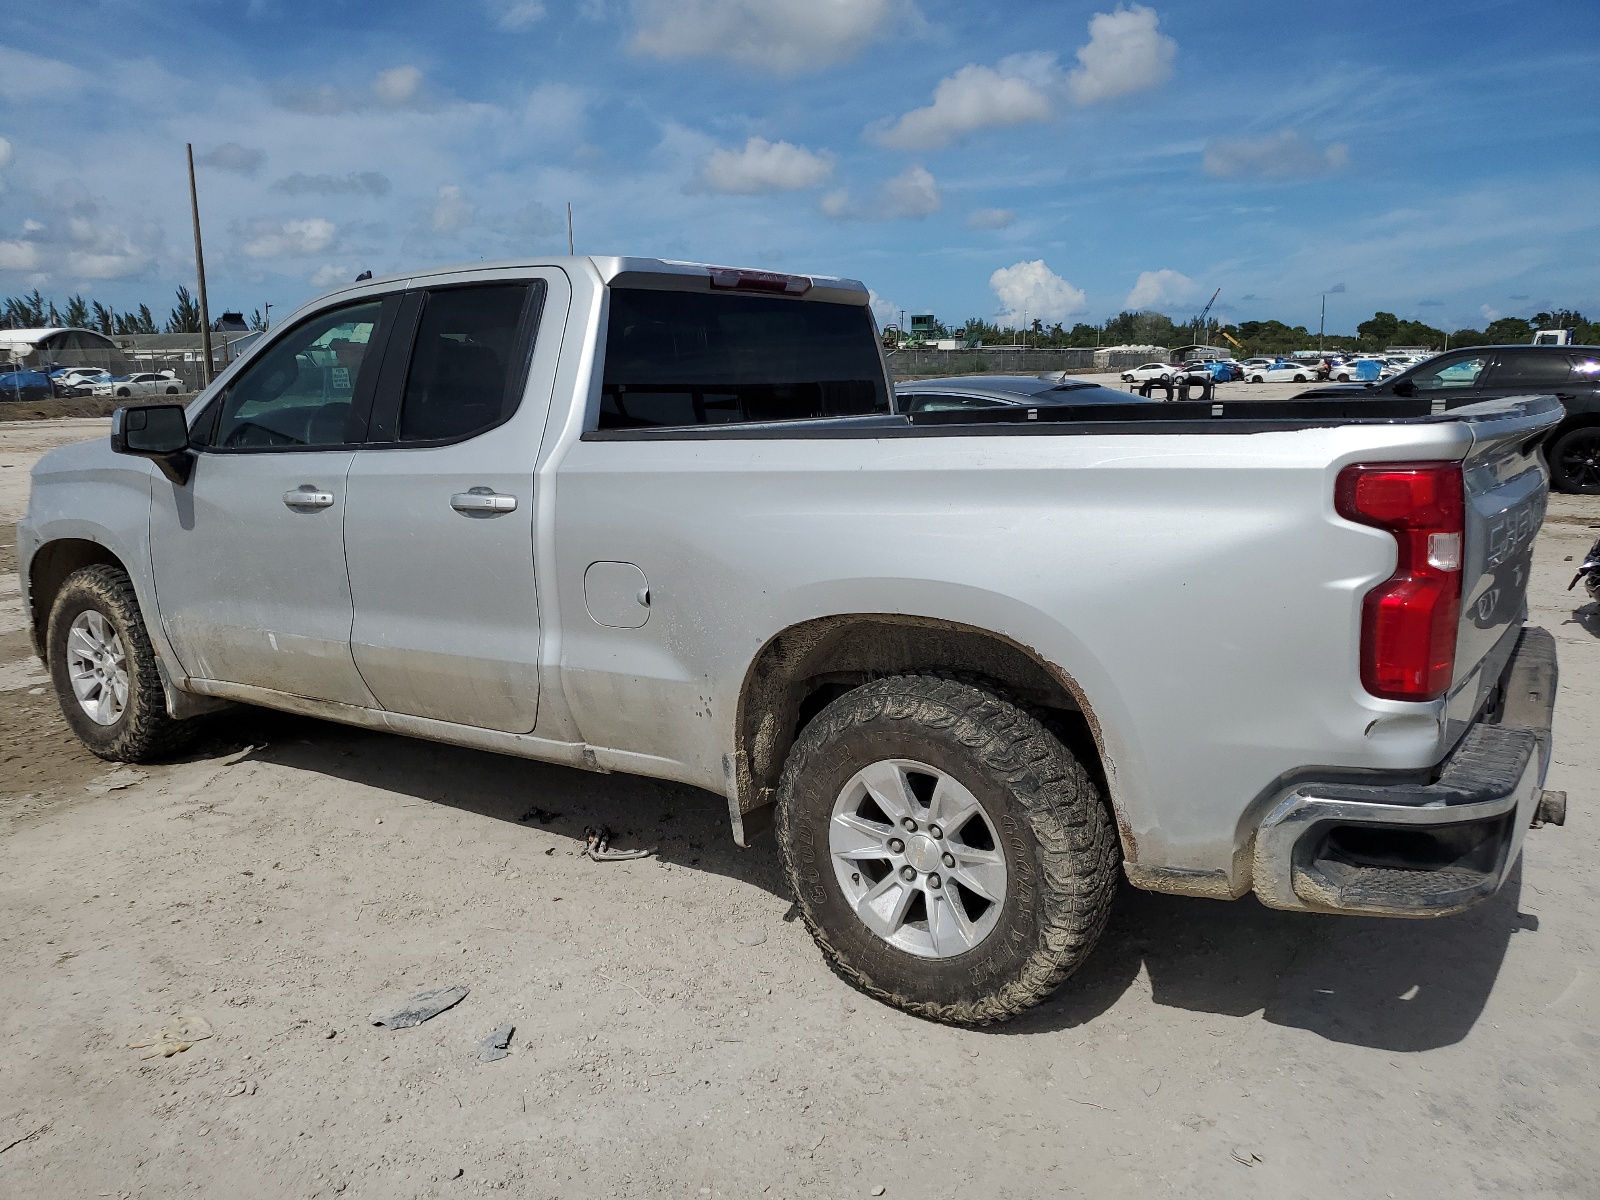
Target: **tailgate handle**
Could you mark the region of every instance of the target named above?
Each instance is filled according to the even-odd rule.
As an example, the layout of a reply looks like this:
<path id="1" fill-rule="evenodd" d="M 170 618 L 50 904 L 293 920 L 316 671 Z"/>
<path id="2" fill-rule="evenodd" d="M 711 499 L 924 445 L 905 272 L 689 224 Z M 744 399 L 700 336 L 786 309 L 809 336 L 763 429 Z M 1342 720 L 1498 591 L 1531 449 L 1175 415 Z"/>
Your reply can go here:
<path id="1" fill-rule="evenodd" d="M 283 493 L 283 501 L 289 508 L 330 508 L 336 500 L 331 492 L 317 490 L 309 485 L 303 485 L 298 489 Z"/>
<path id="2" fill-rule="evenodd" d="M 515 496 L 496 493 L 489 488 L 472 488 L 469 492 L 453 494 L 450 502 L 452 508 L 459 512 L 470 514 L 511 512 L 516 510 L 518 503 Z"/>

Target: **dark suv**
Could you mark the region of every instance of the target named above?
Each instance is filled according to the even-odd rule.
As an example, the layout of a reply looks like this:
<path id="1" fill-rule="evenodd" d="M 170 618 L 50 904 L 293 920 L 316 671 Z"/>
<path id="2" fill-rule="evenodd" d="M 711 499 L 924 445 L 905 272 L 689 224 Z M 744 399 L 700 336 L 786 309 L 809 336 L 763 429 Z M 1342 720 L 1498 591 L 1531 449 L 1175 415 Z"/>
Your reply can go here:
<path id="1" fill-rule="evenodd" d="M 1358 394 L 1376 399 L 1396 397 L 1432 398 L 1437 409 L 1451 409 L 1483 400 L 1523 394 L 1554 394 L 1566 408 L 1567 416 L 1549 435 L 1544 446 L 1554 488 L 1563 492 L 1600 495 L 1600 348 L 1579 346 L 1519 346 L 1470 347 L 1444 352 L 1388 380 L 1366 385 L 1331 385 L 1300 392 L 1296 398 L 1343 397 Z"/>

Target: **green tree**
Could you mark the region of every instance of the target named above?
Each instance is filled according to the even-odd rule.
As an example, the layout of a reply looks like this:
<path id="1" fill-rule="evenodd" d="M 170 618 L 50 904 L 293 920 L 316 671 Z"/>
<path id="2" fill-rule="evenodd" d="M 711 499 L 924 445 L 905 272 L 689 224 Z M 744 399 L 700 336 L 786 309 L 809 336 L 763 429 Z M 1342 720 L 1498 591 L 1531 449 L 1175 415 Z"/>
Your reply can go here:
<path id="1" fill-rule="evenodd" d="M 185 286 L 180 285 L 177 290 L 177 303 L 171 311 L 166 327 L 167 333 L 201 333 L 201 321 L 198 307 Z"/>
<path id="2" fill-rule="evenodd" d="M 89 308 L 81 295 L 74 295 L 69 298 L 64 314 L 64 323 L 68 326 L 76 328 L 87 328 L 90 323 L 90 315 Z"/>
<path id="3" fill-rule="evenodd" d="M 114 312 L 98 301 L 93 301 L 92 308 L 91 327 L 108 336 L 116 332 L 116 320 Z"/>
<path id="4" fill-rule="evenodd" d="M 1532 340 L 1533 326 L 1526 319 L 1518 317 L 1502 317 L 1490 323 L 1484 331 L 1484 344 L 1494 345 L 1527 343 Z"/>

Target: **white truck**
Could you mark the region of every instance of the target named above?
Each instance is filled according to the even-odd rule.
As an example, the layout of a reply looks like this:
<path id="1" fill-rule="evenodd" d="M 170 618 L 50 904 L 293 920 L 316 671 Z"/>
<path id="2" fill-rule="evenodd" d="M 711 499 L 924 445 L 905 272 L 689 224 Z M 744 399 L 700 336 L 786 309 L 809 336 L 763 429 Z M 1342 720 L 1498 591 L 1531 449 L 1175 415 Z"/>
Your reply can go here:
<path id="1" fill-rule="evenodd" d="M 1543 791 L 1556 672 L 1553 639 L 1526 625 L 1525 584 L 1548 487 L 1537 444 L 1562 413 L 1553 398 L 1513 398 L 1435 414 L 1425 400 L 1093 404 L 1055 402 L 952 411 L 898 412 L 864 288 L 857 282 L 640 259 L 585 257 L 481 265 L 364 282 L 305 306 L 190 404 L 121 409 L 109 440 L 57 449 L 37 464 L 18 556 L 35 638 L 72 729 L 103 758 L 139 761 L 174 751 L 210 708 L 239 702 L 588 769 L 676 779 L 723 795 L 740 845 L 772 826 L 795 899 L 831 966 L 872 995 L 934 1020 L 992 1023 L 1040 1001 L 1081 963 L 1101 933 L 1120 875 L 1141 888 L 1320 912 L 1426 916 L 1458 911 L 1494 893 L 1514 865 L 1531 822 L 1561 820 L 1564 797 Z"/>

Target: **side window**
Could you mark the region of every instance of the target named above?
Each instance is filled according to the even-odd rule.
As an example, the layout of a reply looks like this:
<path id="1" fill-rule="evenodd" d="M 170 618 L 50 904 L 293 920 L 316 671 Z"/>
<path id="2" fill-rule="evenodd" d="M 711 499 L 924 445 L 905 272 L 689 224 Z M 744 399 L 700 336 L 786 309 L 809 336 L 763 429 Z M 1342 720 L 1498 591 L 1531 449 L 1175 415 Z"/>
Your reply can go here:
<path id="1" fill-rule="evenodd" d="M 1450 360 L 1442 364 L 1431 364 L 1410 378 L 1417 392 L 1471 389 L 1476 386 L 1488 362 L 1487 355 L 1475 355 L 1470 357 Z"/>
<path id="2" fill-rule="evenodd" d="M 1497 389 L 1532 390 L 1549 389 L 1566 385 L 1572 376 L 1572 365 L 1569 356 L 1563 353 L 1506 350 L 1500 352 L 1499 359 L 1487 383 Z"/>
<path id="3" fill-rule="evenodd" d="M 890 412 L 890 397 L 877 335 L 867 307 L 774 297 L 624 288 L 612 288 L 599 428 L 616 429 L 800 420 Z"/>
<path id="4" fill-rule="evenodd" d="M 525 312 L 542 303 L 544 283 L 538 282 L 441 289 L 425 295 L 402 397 L 397 438 L 403 442 L 460 440 L 493 428 L 511 417 L 520 401 L 530 349 L 522 336 Z"/>
<path id="5" fill-rule="evenodd" d="M 235 380 L 221 400 L 221 410 L 209 444 L 216 449 L 298 449 L 333 448 L 359 443 L 365 434 L 365 414 L 358 411 L 355 400 L 364 382 L 369 387 L 378 368 L 377 356 L 367 353 L 380 323 L 381 299 L 320 313 L 290 330 Z"/>
<path id="6" fill-rule="evenodd" d="M 910 413 L 959 411 L 1001 406 L 1001 402 L 993 399 L 975 396 L 925 393 L 900 397 L 900 411 Z"/>

